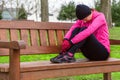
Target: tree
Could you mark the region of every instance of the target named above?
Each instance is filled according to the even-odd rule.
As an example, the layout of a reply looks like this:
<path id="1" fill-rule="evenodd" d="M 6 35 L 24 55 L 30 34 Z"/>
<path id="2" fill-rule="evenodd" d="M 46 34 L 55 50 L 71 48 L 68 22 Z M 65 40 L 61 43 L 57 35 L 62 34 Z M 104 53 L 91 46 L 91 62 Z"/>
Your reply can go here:
<path id="1" fill-rule="evenodd" d="M 25 11 L 23 4 L 20 9 L 19 7 L 18 16 L 17 20 L 18 19 L 27 19 L 27 14 L 26 9 Z"/>
<path id="2" fill-rule="evenodd" d="M 101 9 L 100 2 L 100 0 L 96 0 L 94 1 L 95 5 L 95 9 L 98 11 L 102 10 Z"/>
<path id="3" fill-rule="evenodd" d="M 0 9 L 0 21 L 2 18 L 2 11 Z"/>
<path id="4" fill-rule="evenodd" d="M 4 2 L 1 0 L 0 3 L 0 21 L 2 19 L 2 15 Z"/>
<path id="5" fill-rule="evenodd" d="M 108 24 L 109 29 L 111 26 L 112 28 L 112 21 L 111 8 L 111 0 L 95 0 L 95 9 L 104 13 Z"/>
<path id="6" fill-rule="evenodd" d="M 33 5 L 33 1 L 30 0 L 24 0 L 24 3 L 23 0 L 1 0 L 0 3 L 2 3 L 2 6 L 4 10 L 7 10 L 7 11 L 11 17 L 13 17 L 15 20 L 18 20 L 20 15 L 21 16 L 21 14 L 23 14 L 23 13 L 25 11 L 26 13 L 25 14 L 26 14 L 26 16 L 28 16 L 34 14 L 36 11 L 35 5 Z M 22 12 L 20 12 L 21 10 Z M 23 9 L 23 8 L 25 8 Z M 27 5 L 26 5 L 27 4 Z M 22 6 L 22 7 L 21 6 Z M 22 8 L 22 9 L 21 9 Z M 16 15 L 15 14 L 16 14 Z M 25 16 L 24 17 L 25 17 Z"/>
<path id="7" fill-rule="evenodd" d="M 101 10 L 105 15 L 109 28 L 113 27 L 112 26 L 112 22 L 111 11 L 111 0 L 101 0 Z"/>
<path id="8" fill-rule="evenodd" d="M 76 19 L 75 10 L 75 3 L 73 2 L 69 2 L 69 4 L 65 5 L 64 3 L 61 8 L 61 9 L 57 18 L 59 20 L 70 20 L 71 22 Z"/>
<path id="9" fill-rule="evenodd" d="M 120 1 L 118 2 L 115 1 L 117 0 L 113 0 L 112 5 L 112 20 L 115 24 L 116 26 L 120 26 Z"/>
<path id="10" fill-rule="evenodd" d="M 41 21 L 46 22 L 50 21 L 49 20 L 49 15 L 48 4 L 48 0 L 41 0 Z"/>

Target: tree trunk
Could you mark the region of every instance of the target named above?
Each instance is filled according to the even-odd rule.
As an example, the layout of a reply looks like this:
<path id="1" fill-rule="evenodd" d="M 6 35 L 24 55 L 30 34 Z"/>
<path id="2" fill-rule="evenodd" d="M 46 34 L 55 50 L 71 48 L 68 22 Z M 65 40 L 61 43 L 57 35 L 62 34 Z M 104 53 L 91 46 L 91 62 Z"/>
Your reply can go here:
<path id="1" fill-rule="evenodd" d="M 48 22 L 49 21 L 49 17 L 48 4 L 48 0 L 41 0 L 41 21 L 44 22 Z"/>
<path id="2" fill-rule="evenodd" d="M 101 0 L 101 13 L 102 11 L 105 15 L 109 28 L 113 27 L 112 26 L 112 22 L 111 11 L 111 0 Z"/>

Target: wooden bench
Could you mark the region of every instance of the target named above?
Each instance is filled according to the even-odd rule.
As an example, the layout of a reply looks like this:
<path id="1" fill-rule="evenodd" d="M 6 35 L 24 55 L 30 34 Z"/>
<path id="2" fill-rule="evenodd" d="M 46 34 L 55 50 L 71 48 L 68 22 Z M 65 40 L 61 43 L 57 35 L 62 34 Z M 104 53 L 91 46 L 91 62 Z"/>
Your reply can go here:
<path id="1" fill-rule="evenodd" d="M 61 47 L 62 40 L 65 34 L 68 30 L 72 24 L 70 23 L 52 23 L 48 22 L 48 23 L 43 22 L 25 21 L 0 21 L 0 56 L 9 56 L 9 63 L 1 64 L 0 65 L 0 80 L 38 80 L 46 78 L 52 78 L 66 76 L 70 76 L 86 74 L 90 74 L 103 73 L 104 75 L 104 80 L 111 80 L 111 72 L 119 72 L 120 70 L 120 59 L 113 59 L 111 58 L 105 61 L 88 61 L 85 59 L 81 59 L 77 60 L 75 63 L 71 63 L 53 64 L 49 62 L 51 61 L 47 61 L 27 62 L 20 62 L 20 55 L 24 55 L 41 54 L 46 54 L 57 53 L 60 51 Z M 111 41 L 111 45 L 120 45 L 120 40 L 109 40 Z"/>

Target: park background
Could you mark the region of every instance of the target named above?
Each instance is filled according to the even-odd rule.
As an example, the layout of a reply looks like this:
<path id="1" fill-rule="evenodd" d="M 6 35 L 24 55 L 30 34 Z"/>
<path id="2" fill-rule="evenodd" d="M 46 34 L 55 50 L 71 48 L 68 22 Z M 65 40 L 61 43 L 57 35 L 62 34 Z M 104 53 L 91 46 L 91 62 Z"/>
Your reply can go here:
<path id="1" fill-rule="evenodd" d="M 110 39 L 120 39 L 119 34 L 120 36 L 120 0 L 0 0 L 0 19 L 3 20 L 11 20 L 9 21 L 18 20 L 31 20 L 39 22 L 65 22 L 74 23 L 76 19 L 75 14 L 75 6 L 78 4 L 85 4 L 92 8 L 93 8 L 104 13 L 106 17 L 107 23 L 108 21 L 110 35 Z M 47 79 L 50 80 L 102 80 L 102 74 L 89 75 L 75 76 L 65 77 L 53 79 Z M 49 60 L 49 59 L 54 56 L 56 55 L 55 54 L 46 56 L 42 55 L 31 55 L 21 56 L 21 60 L 22 62 L 29 61 Z M 115 46 L 111 46 L 111 57 L 116 58 L 120 58 L 120 46 L 114 45 Z M 120 72 L 115 72 L 112 74 L 113 80 L 119 80 L 120 78 Z M 0 57 L 2 61 L 0 61 L 0 63 L 5 63 L 9 62 L 9 57 Z M 85 57 L 78 53 L 75 57 L 78 58 L 83 58 Z"/>

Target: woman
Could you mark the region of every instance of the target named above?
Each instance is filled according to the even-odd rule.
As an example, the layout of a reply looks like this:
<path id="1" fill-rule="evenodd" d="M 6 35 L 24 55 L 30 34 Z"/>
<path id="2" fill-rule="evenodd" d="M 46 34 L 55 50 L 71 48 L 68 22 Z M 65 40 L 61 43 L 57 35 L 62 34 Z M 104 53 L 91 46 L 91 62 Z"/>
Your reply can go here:
<path id="1" fill-rule="evenodd" d="M 110 52 L 110 50 L 109 35 L 107 23 L 105 18 L 104 14 L 95 10 L 91 10 L 88 6 L 81 4 L 80 4 L 76 6 L 76 16 L 78 19 L 74 25 L 73 23 L 73 25 L 67 33 L 64 38 L 62 45 L 62 50 L 59 55 L 49 60 L 53 63 L 58 63 L 71 62 L 75 62 L 75 60 L 74 55 L 77 49 L 80 49 L 83 54 L 87 59 L 92 60 L 97 60 L 95 61 L 101 60 L 105 60 L 109 58 Z"/>

